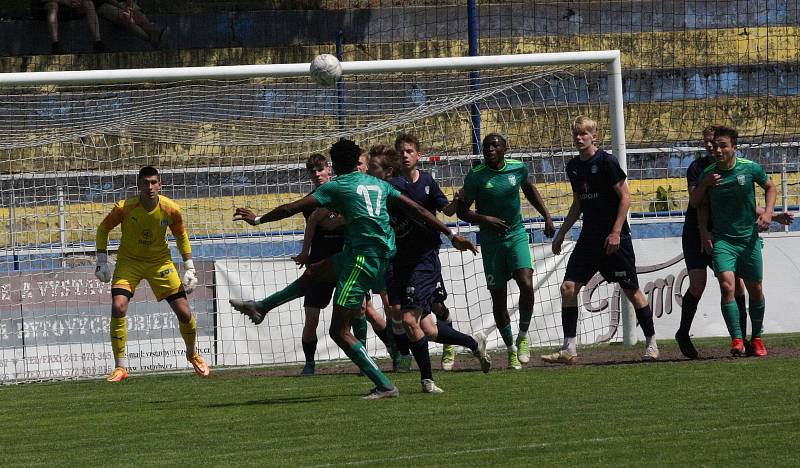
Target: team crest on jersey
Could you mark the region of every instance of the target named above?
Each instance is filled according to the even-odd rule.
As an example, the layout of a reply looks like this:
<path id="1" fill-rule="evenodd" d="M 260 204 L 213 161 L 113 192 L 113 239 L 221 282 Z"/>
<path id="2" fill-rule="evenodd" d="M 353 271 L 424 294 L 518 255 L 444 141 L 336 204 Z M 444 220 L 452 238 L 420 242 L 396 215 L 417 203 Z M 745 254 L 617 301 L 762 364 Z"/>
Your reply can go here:
<path id="1" fill-rule="evenodd" d="M 591 168 L 591 172 L 592 174 L 596 174 L 598 171 L 598 167 L 596 165 L 592 165 Z"/>
<path id="2" fill-rule="evenodd" d="M 429 195 L 430 193 L 430 186 L 425 186 L 424 192 L 425 190 L 426 195 Z"/>
<path id="3" fill-rule="evenodd" d="M 515 185 L 516 183 L 516 179 L 515 175 L 511 174 L 513 175 L 508 175 L 508 179 L 511 185 Z"/>
<path id="4" fill-rule="evenodd" d="M 737 175 L 737 181 L 739 185 L 744 186 L 746 181 L 745 175 Z"/>
<path id="5" fill-rule="evenodd" d="M 169 221 L 166 219 L 162 219 L 160 223 L 161 226 L 167 226 L 169 225 Z"/>

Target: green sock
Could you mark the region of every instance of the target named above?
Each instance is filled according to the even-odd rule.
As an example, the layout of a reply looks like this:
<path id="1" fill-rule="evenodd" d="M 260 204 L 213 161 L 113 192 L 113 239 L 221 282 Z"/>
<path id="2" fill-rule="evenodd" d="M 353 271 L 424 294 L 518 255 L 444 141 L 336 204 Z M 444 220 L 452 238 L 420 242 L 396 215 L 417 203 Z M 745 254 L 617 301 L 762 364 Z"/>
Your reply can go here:
<path id="1" fill-rule="evenodd" d="M 367 343 L 368 321 L 365 315 L 360 317 L 355 318 L 352 323 L 352 328 L 353 334 L 361 343 L 365 348 Z"/>
<path id="2" fill-rule="evenodd" d="M 296 280 L 288 285 L 287 287 L 271 295 L 266 298 L 256 302 L 257 306 L 265 312 L 268 312 L 277 307 L 290 301 L 305 295 L 299 284 L 299 280 Z"/>
<path id="3" fill-rule="evenodd" d="M 763 330 L 763 320 L 765 312 L 765 302 L 763 298 L 757 302 L 753 300 L 750 301 L 750 310 L 749 310 L 752 327 L 752 337 L 759 337 Z"/>
<path id="4" fill-rule="evenodd" d="M 502 338 L 506 346 L 509 347 L 513 345 L 513 336 L 512 329 L 510 323 L 508 325 L 499 330 Z"/>
<path id="5" fill-rule="evenodd" d="M 730 302 L 721 304 L 722 314 L 730 335 L 732 339 L 742 339 L 742 335 L 739 320 L 739 310 L 735 300 Z"/>
<path id="6" fill-rule="evenodd" d="M 345 350 L 346 354 L 373 383 L 378 387 L 384 389 L 389 389 L 393 387 L 392 383 L 382 372 L 368 355 L 365 348 L 359 341 L 349 347 L 351 348 Z"/>

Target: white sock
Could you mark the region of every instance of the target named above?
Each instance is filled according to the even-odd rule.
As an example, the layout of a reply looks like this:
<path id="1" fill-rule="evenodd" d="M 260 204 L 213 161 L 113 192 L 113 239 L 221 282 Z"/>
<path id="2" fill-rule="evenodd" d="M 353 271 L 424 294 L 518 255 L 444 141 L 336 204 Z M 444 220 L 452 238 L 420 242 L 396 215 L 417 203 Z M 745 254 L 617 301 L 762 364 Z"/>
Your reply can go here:
<path id="1" fill-rule="evenodd" d="M 650 348 L 651 347 L 655 349 L 657 349 L 657 344 L 655 335 L 653 335 L 649 337 L 646 337 L 646 347 Z"/>
<path id="2" fill-rule="evenodd" d="M 577 354 L 576 349 L 576 347 L 577 337 L 565 337 L 564 342 L 563 348 L 561 349 L 564 349 L 568 351 L 572 354 Z"/>
<path id="3" fill-rule="evenodd" d="M 126 368 L 127 370 L 128 364 L 127 356 L 122 356 L 124 357 L 115 357 L 115 366 L 118 367 Z"/>

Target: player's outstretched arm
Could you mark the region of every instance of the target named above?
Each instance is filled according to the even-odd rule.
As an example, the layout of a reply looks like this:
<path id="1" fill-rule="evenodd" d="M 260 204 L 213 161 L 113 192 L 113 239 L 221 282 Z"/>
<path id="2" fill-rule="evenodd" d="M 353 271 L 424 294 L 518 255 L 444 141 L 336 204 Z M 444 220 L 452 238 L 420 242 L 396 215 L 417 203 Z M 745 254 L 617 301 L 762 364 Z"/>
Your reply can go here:
<path id="1" fill-rule="evenodd" d="M 561 252 L 562 245 L 566 235 L 579 218 L 581 213 L 580 201 L 577 195 L 573 191 L 573 200 L 568 213 L 564 219 L 552 243 L 551 247 L 554 254 L 559 255 Z"/>
<path id="2" fill-rule="evenodd" d="M 184 265 L 183 285 L 186 293 L 192 293 L 198 284 L 195 267 L 193 263 L 191 246 L 188 233 L 185 228 L 180 210 L 177 210 L 171 214 L 169 227 L 176 241 L 176 245 L 182 257 Z"/>
<path id="3" fill-rule="evenodd" d="M 550 214 L 539 192 L 533 184 L 529 180 L 525 180 L 522 184 L 522 189 L 525 196 L 529 203 L 544 217 L 545 221 L 544 234 L 548 237 L 552 237 L 555 233 L 555 228 Z"/>
<path id="4" fill-rule="evenodd" d="M 398 207 L 403 210 L 406 215 L 413 219 L 416 219 L 424 222 L 428 225 L 433 227 L 447 236 L 455 248 L 462 251 L 469 250 L 477 254 L 477 247 L 471 241 L 453 233 L 449 227 L 432 214 L 429 211 L 406 196 L 401 194 L 397 200 Z"/>
<path id="5" fill-rule="evenodd" d="M 307 209 L 313 209 L 319 207 L 320 203 L 310 194 L 299 200 L 286 204 L 280 205 L 266 214 L 258 216 L 251 209 L 238 207 L 235 212 L 233 218 L 234 221 L 244 221 L 251 225 L 256 225 L 276 221 L 287 218 L 297 213 Z"/>
<path id="6" fill-rule="evenodd" d="M 498 233 L 503 234 L 508 230 L 508 225 L 501 219 L 494 217 L 480 214 L 470 209 L 472 202 L 465 199 L 459 199 L 457 202 L 457 214 L 458 218 L 471 224 L 483 224 L 488 226 L 497 231 Z"/>

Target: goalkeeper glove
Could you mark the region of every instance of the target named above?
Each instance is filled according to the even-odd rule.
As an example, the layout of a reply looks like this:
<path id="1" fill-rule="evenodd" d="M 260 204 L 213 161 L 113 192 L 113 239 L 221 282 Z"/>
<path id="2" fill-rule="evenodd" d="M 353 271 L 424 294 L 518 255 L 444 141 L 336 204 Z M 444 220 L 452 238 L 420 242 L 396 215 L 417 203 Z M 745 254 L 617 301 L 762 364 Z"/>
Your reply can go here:
<path id="1" fill-rule="evenodd" d="M 95 275 L 101 282 L 106 283 L 110 282 L 112 278 L 112 273 L 108 264 L 108 259 L 106 253 L 96 253 L 96 264 Z"/>
<path id="2" fill-rule="evenodd" d="M 198 284 L 198 280 L 196 276 L 196 271 L 192 259 L 187 259 L 189 260 L 184 260 L 184 266 L 185 270 L 183 278 L 184 289 L 186 293 L 191 293 L 195 289 Z"/>

